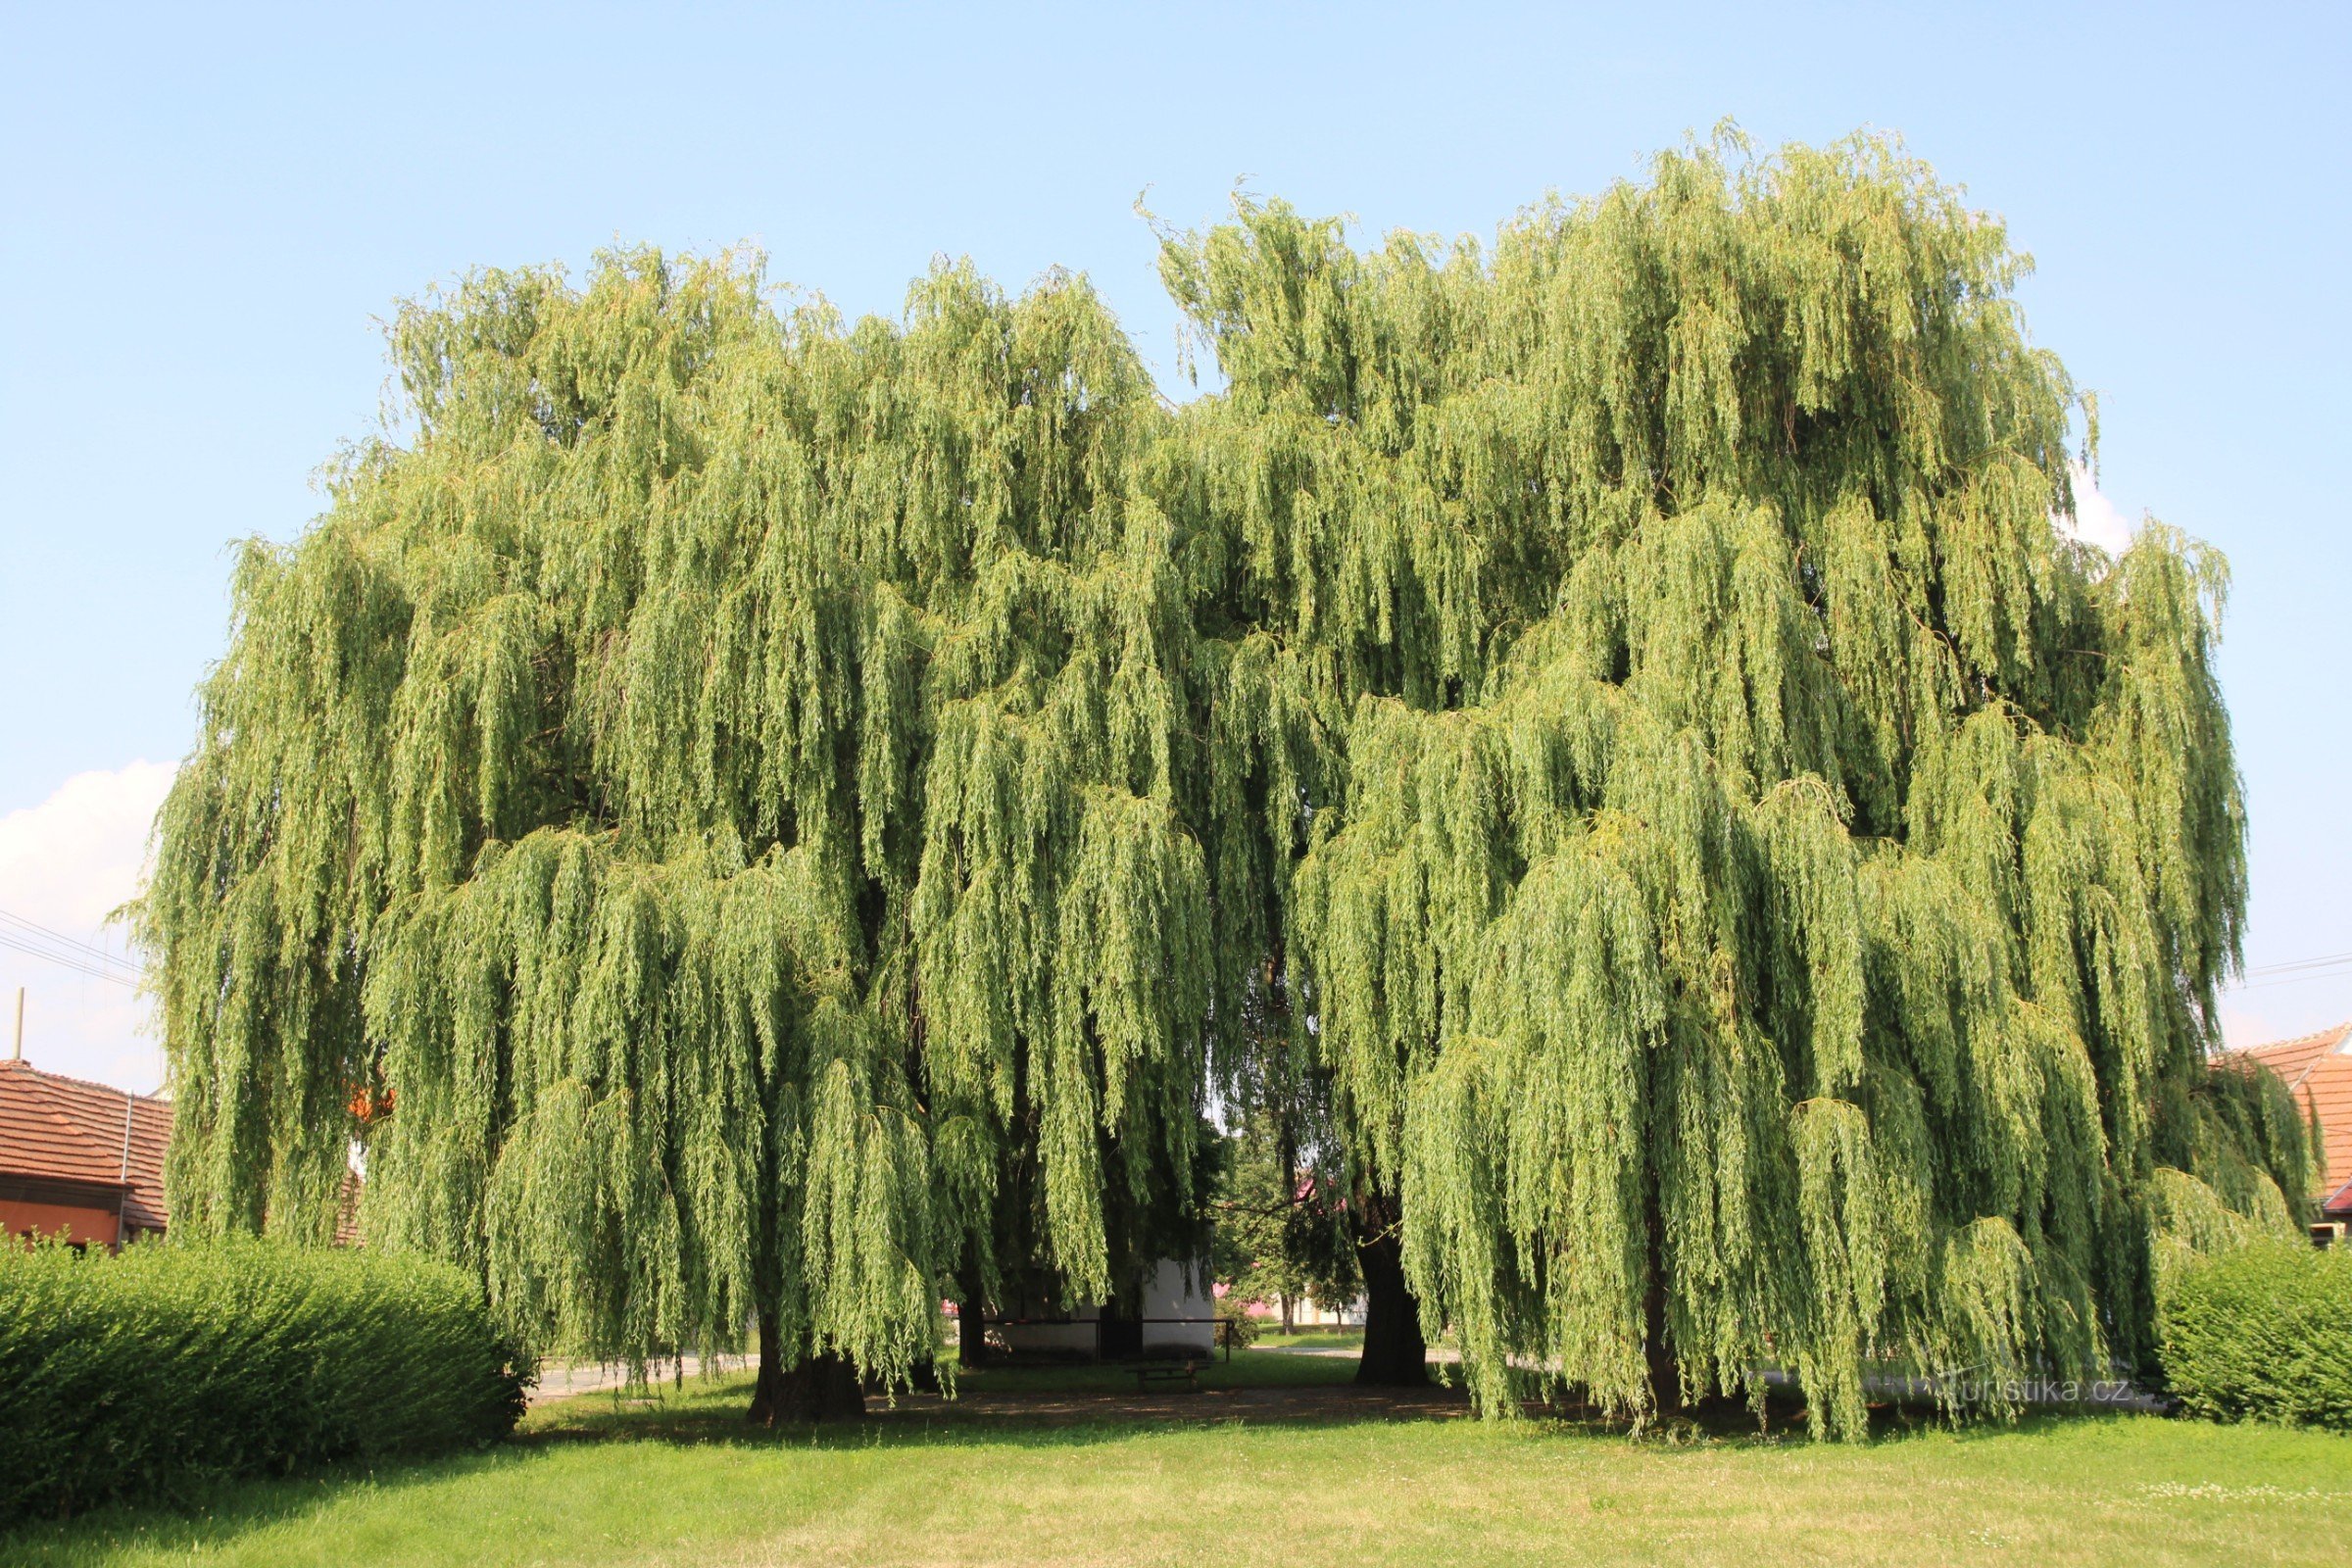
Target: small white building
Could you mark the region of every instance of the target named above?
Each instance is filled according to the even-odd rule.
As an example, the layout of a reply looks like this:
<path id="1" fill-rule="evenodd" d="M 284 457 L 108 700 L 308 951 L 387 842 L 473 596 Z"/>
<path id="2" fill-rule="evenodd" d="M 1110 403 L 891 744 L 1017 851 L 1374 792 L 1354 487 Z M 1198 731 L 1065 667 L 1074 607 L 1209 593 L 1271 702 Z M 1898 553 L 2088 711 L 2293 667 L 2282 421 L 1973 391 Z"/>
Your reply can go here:
<path id="1" fill-rule="evenodd" d="M 1139 1310 L 1132 1316 L 1114 1312 L 1106 1316 L 1101 1303 L 1083 1302 L 1065 1312 L 990 1318 L 988 1337 L 1011 1354 L 1113 1360 L 1130 1355 L 1207 1355 L 1218 1346 L 1217 1307 L 1209 1294 L 1206 1268 L 1165 1258 L 1157 1263 L 1141 1294 Z"/>

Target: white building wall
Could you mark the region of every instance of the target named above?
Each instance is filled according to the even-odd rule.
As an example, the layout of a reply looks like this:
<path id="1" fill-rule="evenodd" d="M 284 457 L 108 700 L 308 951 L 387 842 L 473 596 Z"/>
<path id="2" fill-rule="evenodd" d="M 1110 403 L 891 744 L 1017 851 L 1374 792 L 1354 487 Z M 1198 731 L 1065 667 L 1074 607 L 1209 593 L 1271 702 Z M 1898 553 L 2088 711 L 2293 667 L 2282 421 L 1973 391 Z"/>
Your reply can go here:
<path id="1" fill-rule="evenodd" d="M 1209 1283 L 1204 1268 L 1189 1270 L 1179 1261 L 1162 1259 L 1145 1288 L 1143 1341 L 1146 1351 L 1208 1352 L 1215 1346 L 1217 1306 L 1209 1293 Z M 1155 1318 L 1185 1318 L 1202 1320 L 1184 1323 L 1149 1321 Z"/>
<path id="2" fill-rule="evenodd" d="M 1160 1260 L 1141 1294 L 1142 1345 L 1146 1352 L 1206 1354 L 1215 1348 L 1217 1307 L 1209 1293 L 1205 1271 L 1197 1267 L 1190 1270 L 1179 1260 Z M 1021 1322 L 993 1325 L 991 1331 L 1013 1352 L 1094 1354 L 1099 1346 L 1100 1304 L 1083 1301 L 1061 1322 Z M 1188 1322 L 1152 1320 L 1194 1319 Z"/>

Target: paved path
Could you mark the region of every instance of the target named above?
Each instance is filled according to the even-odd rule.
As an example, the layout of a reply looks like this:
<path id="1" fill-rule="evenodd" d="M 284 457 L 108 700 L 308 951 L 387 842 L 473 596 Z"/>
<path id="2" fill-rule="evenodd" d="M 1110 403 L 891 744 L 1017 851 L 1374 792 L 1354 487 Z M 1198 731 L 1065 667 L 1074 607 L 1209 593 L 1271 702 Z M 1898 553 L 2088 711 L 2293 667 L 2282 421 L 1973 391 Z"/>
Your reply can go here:
<path id="1" fill-rule="evenodd" d="M 1289 1355 L 1358 1359 L 1362 1356 L 1360 1347 L 1293 1347 L 1261 1342 L 1250 1347 L 1252 1350 Z M 1443 1347 L 1431 1347 L 1425 1352 L 1426 1360 L 1432 1364 L 1454 1364 L 1460 1362 L 1459 1350 Z"/>
<path id="2" fill-rule="evenodd" d="M 631 1380 L 630 1370 L 622 1363 L 573 1362 L 547 1362 L 541 1366 L 538 1383 L 528 1396 L 531 1405 L 583 1394 L 614 1391 L 625 1388 Z M 677 1363 L 666 1359 L 647 1364 L 646 1381 L 657 1386 L 671 1386 L 680 1378 L 680 1366 L 686 1379 L 702 1374 L 705 1358 L 690 1354 Z M 758 1354 L 712 1357 L 715 1369 L 728 1372 L 748 1370 L 759 1365 Z"/>

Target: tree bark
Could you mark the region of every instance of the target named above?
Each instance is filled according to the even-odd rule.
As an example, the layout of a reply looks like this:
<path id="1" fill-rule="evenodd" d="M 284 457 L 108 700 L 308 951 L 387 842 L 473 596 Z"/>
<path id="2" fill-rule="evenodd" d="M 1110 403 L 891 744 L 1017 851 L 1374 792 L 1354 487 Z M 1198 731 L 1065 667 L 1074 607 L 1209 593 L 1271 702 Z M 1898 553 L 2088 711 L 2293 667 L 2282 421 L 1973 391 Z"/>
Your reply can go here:
<path id="1" fill-rule="evenodd" d="M 1427 1349 L 1418 1314 L 1418 1304 L 1404 1279 L 1395 1201 L 1375 1196 L 1357 1205 L 1357 1253 L 1365 1287 L 1366 1302 L 1363 1348 L 1355 1381 L 1358 1385 L 1398 1388 L 1428 1387 Z"/>
<path id="2" fill-rule="evenodd" d="M 751 1423 L 764 1427 L 861 1418 L 864 1413 L 864 1397 L 854 1363 L 837 1353 L 825 1352 L 786 1366 L 779 1329 L 773 1314 L 761 1313 L 759 1320 L 761 1358 L 749 1416 Z"/>
<path id="3" fill-rule="evenodd" d="M 1653 1256 L 1651 1276 L 1644 1295 L 1644 1353 L 1653 1411 L 1660 1418 L 1683 1407 L 1685 1400 L 1679 1371 L 1667 1337 L 1665 1292 L 1662 1275 Z"/>
<path id="4" fill-rule="evenodd" d="M 1647 1279 L 1643 1299 L 1643 1348 L 1654 1415 L 1661 1417 L 1683 1408 L 1688 1400 L 1669 1340 L 1662 1218 L 1654 1189 L 1646 1202 L 1647 1246 Z"/>
<path id="5" fill-rule="evenodd" d="M 985 1337 L 985 1315 L 983 1298 L 977 1286 L 968 1284 L 958 1305 L 958 1357 L 962 1370 L 972 1370 L 984 1364 L 988 1357 L 988 1348 Z"/>

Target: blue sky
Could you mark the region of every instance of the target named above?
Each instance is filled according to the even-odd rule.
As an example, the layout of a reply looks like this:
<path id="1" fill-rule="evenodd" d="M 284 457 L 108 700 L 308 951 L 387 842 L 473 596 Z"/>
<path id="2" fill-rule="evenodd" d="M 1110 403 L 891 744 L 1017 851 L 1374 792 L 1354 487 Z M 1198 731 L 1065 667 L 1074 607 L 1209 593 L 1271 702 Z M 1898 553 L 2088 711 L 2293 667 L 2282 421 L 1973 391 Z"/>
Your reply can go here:
<path id="1" fill-rule="evenodd" d="M 1887 128 L 2009 223 L 2040 268 L 2024 291 L 2034 332 L 2103 397 L 2103 495 L 2130 518 L 2147 511 L 2222 546 L 2236 571 L 2224 666 L 2253 815 L 2252 965 L 2352 952 L 2345 786 L 2352 751 L 2342 590 L 2352 579 L 2339 464 L 2352 411 L 2345 367 L 2352 28 L 2343 10 L 1748 5 L 1720 6 L 862 9 L 848 21 L 776 7 L 8 8 L 0 32 L 0 908 L 86 939 L 131 878 L 142 817 L 193 731 L 189 690 L 223 644 L 227 540 L 295 535 L 318 508 L 311 471 L 375 420 L 384 374 L 376 321 L 398 298 L 476 265 L 585 261 L 614 239 L 687 250 L 755 241 L 779 278 L 820 289 L 848 312 L 892 311 L 934 253 L 966 254 L 1010 287 L 1056 263 L 1089 273 L 1164 374 L 1173 376 L 1173 323 L 1134 198 L 1183 225 L 1218 218 L 1233 181 L 1385 229 L 1482 232 L 1548 189 L 1581 194 L 1641 172 L 1645 155 L 1733 116 L 1762 144 Z M 28 1055 L 92 1075 L 152 1082 L 154 1058 L 120 989 L 0 948 L 0 987 L 29 987 Z M 2352 970 L 2235 995 L 2232 1033 L 2251 1039 L 2352 1017 Z"/>

